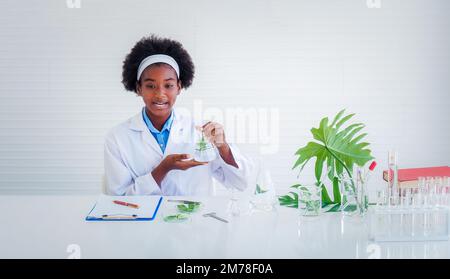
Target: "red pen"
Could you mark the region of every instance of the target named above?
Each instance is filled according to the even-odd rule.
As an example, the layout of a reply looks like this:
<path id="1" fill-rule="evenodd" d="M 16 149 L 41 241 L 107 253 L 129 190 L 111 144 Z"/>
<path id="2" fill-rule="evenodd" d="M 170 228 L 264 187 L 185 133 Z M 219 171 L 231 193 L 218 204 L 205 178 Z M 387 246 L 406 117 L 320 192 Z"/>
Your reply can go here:
<path id="1" fill-rule="evenodd" d="M 139 205 L 126 202 L 122 201 L 114 200 L 113 202 L 116 204 L 130 207 L 138 209 L 136 208 L 139 208 Z"/>

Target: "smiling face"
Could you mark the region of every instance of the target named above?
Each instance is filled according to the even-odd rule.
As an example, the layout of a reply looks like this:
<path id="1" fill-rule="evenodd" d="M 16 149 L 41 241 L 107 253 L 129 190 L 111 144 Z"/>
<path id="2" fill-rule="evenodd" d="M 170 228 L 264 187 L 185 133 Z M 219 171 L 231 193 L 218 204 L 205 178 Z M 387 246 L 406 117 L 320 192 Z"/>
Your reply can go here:
<path id="1" fill-rule="evenodd" d="M 146 68 L 142 74 L 140 81 L 137 85 L 137 89 L 138 95 L 142 97 L 146 107 L 146 111 L 152 122 L 157 121 L 155 122 L 165 121 L 170 115 L 172 108 L 181 89 L 181 84 L 178 80 L 175 70 L 170 66 L 166 64 L 155 64 Z"/>

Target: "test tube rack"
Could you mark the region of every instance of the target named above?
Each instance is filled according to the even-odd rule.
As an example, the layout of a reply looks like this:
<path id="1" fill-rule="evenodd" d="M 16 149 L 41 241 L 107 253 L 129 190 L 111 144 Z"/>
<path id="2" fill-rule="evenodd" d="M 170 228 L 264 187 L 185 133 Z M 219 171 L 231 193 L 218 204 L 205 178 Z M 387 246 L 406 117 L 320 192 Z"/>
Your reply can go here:
<path id="1" fill-rule="evenodd" d="M 413 207 L 404 207 L 400 205 L 387 205 L 383 206 L 378 206 L 370 211 L 370 238 L 375 241 L 379 242 L 396 241 L 445 241 L 449 240 L 450 225 L 449 218 L 449 207 L 445 206 Z"/>

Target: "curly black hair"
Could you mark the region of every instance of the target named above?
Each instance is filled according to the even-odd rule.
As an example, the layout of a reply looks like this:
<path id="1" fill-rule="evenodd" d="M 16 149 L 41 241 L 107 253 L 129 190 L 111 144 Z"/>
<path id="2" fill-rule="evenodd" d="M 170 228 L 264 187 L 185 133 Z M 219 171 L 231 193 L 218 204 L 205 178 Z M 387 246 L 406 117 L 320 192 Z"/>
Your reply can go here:
<path id="1" fill-rule="evenodd" d="M 190 56 L 180 42 L 166 38 L 161 38 L 154 35 L 148 37 L 144 37 L 136 43 L 124 60 L 122 70 L 122 82 L 126 90 L 136 92 L 136 86 L 139 81 L 137 79 L 137 73 L 139 65 L 143 59 L 144 59 L 148 56 L 156 54 L 164 54 L 170 56 L 175 59 L 179 67 L 180 73 L 179 79 L 181 83 L 181 88 L 188 88 L 192 83 L 194 76 L 194 65 Z"/>

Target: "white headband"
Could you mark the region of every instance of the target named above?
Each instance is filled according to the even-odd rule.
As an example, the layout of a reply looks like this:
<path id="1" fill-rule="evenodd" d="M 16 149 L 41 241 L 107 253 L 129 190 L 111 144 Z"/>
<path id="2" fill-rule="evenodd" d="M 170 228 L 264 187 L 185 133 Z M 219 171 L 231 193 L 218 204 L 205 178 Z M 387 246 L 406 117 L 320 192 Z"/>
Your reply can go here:
<path id="1" fill-rule="evenodd" d="M 149 66 L 156 63 L 164 63 L 169 65 L 174 69 L 176 73 L 178 78 L 179 78 L 179 67 L 176 61 L 170 56 L 162 54 L 155 54 L 157 55 L 153 55 L 149 56 L 142 60 L 138 68 L 137 75 L 137 80 L 139 80 L 144 70 Z"/>

